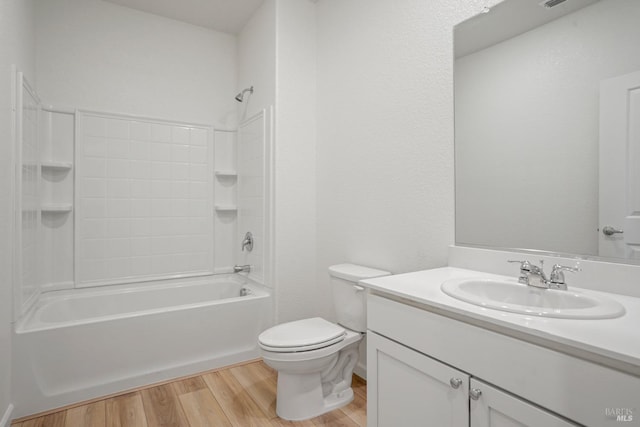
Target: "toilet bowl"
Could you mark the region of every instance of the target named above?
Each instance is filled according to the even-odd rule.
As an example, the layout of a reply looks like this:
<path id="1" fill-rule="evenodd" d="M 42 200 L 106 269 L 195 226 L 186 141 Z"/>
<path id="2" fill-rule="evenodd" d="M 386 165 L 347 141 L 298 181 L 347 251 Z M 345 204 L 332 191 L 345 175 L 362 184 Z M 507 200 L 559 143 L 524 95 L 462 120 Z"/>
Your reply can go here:
<path id="1" fill-rule="evenodd" d="M 353 391 L 351 387 L 352 374 L 359 357 L 359 346 L 366 332 L 366 305 L 364 288 L 357 285 L 358 280 L 391 274 L 385 271 L 349 264 L 341 264 L 329 268 L 338 323 L 333 323 L 319 317 L 304 319 L 277 325 L 263 332 L 258 338 L 261 354 L 265 363 L 278 371 L 276 413 L 283 419 L 294 421 L 309 419 L 346 405 L 353 400 Z"/>

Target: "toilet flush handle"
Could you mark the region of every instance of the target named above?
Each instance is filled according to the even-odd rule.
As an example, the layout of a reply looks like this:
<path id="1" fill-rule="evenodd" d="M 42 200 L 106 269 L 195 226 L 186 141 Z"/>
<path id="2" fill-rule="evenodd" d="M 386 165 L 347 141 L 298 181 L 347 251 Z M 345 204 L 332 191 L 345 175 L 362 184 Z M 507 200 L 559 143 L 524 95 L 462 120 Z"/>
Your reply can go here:
<path id="1" fill-rule="evenodd" d="M 355 288 L 356 292 L 361 292 L 365 290 L 365 288 L 361 286 L 358 285 L 354 285 L 354 290 Z"/>

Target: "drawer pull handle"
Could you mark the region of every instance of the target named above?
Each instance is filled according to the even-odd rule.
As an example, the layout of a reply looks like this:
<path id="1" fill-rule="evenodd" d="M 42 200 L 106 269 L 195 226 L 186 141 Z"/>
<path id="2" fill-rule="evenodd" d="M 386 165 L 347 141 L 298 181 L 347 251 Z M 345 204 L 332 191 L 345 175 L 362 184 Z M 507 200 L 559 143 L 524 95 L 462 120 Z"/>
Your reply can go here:
<path id="1" fill-rule="evenodd" d="M 459 378 L 451 378 L 450 380 L 450 384 L 452 388 L 457 389 L 459 388 L 463 381 Z"/>
<path id="2" fill-rule="evenodd" d="M 481 389 L 473 388 L 469 391 L 469 394 L 470 398 L 474 400 L 478 400 L 480 397 L 482 393 Z"/>

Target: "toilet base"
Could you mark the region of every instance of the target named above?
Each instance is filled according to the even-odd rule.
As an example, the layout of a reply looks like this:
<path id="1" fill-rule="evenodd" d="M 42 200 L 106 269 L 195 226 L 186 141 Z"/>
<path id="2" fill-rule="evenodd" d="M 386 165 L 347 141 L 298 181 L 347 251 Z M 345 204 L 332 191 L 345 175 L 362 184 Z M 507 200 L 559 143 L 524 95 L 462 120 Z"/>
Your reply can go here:
<path id="1" fill-rule="evenodd" d="M 353 389 L 349 387 L 338 392 L 331 393 L 323 398 L 322 382 L 321 384 L 320 373 L 305 375 L 290 375 L 279 371 L 278 375 L 276 409 L 276 414 L 283 419 L 293 421 L 300 421 L 315 417 L 344 406 L 350 403 L 354 398 Z"/>
<path id="2" fill-rule="evenodd" d="M 358 360 L 360 344 L 364 334 L 348 330 L 343 341 L 320 349 L 300 352 L 273 352 L 261 348 L 263 359 L 267 365 L 278 371 L 276 410 L 277 415 L 284 420 L 299 421 L 312 418 L 349 404 L 354 398 L 353 391 L 351 387 L 353 370 Z"/>

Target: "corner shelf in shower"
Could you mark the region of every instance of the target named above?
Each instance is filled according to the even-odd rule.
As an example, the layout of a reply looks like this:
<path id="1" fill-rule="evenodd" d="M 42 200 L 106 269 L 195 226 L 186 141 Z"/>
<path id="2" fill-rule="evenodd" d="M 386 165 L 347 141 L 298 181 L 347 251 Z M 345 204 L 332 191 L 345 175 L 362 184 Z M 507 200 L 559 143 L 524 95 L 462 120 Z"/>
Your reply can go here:
<path id="1" fill-rule="evenodd" d="M 216 205 L 215 207 L 215 211 L 218 212 L 237 212 L 237 206 L 233 205 Z"/>
<path id="2" fill-rule="evenodd" d="M 46 204 L 41 206 L 41 210 L 43 214 L 46 213 L 52 213 L 50 214 L 59 213 L 64 213 L 71 212 L 73 208 L 72 204 L 62 203 L 54 203 L 50 204 Z"/>
<path id="3" fill-rule="evenodd" d="M 42 170 L 63 171 L 68 171 L 72 169 L 72 163 L 68 162 L 46 161 L 48 162 L 42 162 L 41 165 Z"/>
<path id="4" fill-rule="evenodd" d="M 236 171 L 228 170 L 220 170 L 215 172 L 215 176 L 221 178 L 235 178 L 237 177 L 237 173 Z"/>

